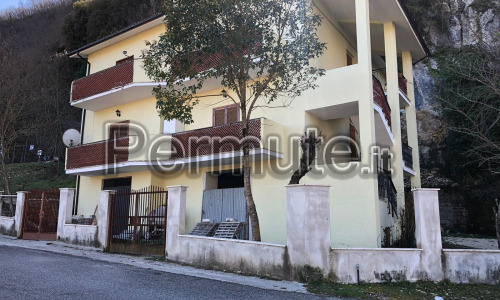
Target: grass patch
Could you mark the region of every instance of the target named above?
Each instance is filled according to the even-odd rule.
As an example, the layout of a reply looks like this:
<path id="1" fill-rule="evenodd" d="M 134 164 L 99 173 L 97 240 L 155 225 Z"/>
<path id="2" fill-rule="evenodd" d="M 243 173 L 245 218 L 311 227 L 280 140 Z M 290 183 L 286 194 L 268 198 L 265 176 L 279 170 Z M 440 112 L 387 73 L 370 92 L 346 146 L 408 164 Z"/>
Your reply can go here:
<path id="1" fill-rule="evenodd" d="M 453 284 L 448 281 L 444 281 L 439 283 L 427 282 L 408 283 L 410 282 L 391 283 L 348 285 L 322 282 L 309 284 L 306 286 L 308 291 L 317 294 L 340 297 L 366 299 L 434 299 L 435 295 L 446 299 L 500 299 L 500 286 L 479 284 Z"/>
<path id="2" fill-rule="evenodd" d="M 18 191 L 28 191 L 34 189 L 39 189 L 44 190 L 54 188 L 76 188 L 76 176 L 69 175 L 65 175 L 64 162 L 56 163 L 58 162 L 35 162 L 33 163 L 20 163 L 7 165 L 7 167 L 11 181 L 11 191 L 13 194 Z M 0 190 L 5 190 L 5 179 L 2 173 L 0 171 Z"/>

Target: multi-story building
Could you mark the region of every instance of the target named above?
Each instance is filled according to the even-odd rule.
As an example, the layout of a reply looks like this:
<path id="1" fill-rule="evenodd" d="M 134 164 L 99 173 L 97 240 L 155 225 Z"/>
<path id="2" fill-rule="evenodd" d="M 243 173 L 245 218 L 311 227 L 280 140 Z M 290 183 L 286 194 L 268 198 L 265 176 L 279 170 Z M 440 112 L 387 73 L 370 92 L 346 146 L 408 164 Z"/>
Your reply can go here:
<path id="1" fill-rule="evenodd" d="M 252 189 L 260 221 L 262 241 L 283 244 L 286 238 L 286 187 L 294 170 L 285 168 L 295 156 L 290 137 L 300 137 L 307 130 L 313 128 L 320 130 L 324 141 L 316 170 L 302 179 L 301 183 L 331 185 L 331 201 L 332 247 L 378 247 L 389 238 L 394 239 L 398 232 L 398 216 L 404 206 L 404 180 L 409 177 L 412 187 L 420 187 L 420 176 L 413 76 L 413 64 L 427 56 L 427 48 L 410 21 L 407 13 L 399 0 L 313 0 L 316 12 L 324 18 L 318 33 L 327 48 L 323 55 L 310 63 L 327 71 L 317 82 L 318 88 L 308 91 L 293 101 L 288 108 L 264 109 L 254 111 L 250 134 L 259 140 L 252 149 Z M 227 208 L 211 205 L 225 196 L 235 200 L 234 205 L 245 211 L 242 177 L 228 171 L 240 169 L 241 151 L 232 148 L 212 149 L 202 142 L 190 150 L 189 137 L 238 137 L 240 133 L 238 109 L 223 98 L 205 98 L 193 110 L 194 123 L 185 125 L 175 120 L 166 121 L 159 116 L 151 89 L 159 84 L 146 77 L 142 66 L 141 51 L 147 48 L 145 42 L 157 39 L 165 30 L 162 16 L 156 16 L 71 52 L 69 57 L 87 59 L 89 75 L 72 83 L 71 105 L 82 109 L 82 145 L 67 149 L 66 173 L 78 175 L 77 213 L 88 215 L 94 212 L 101 190 L 122 187 L 137 189 L 151 185 L 166 187 L 176 185 L 188 186 L 186 214 L 186 228 L 188 232 L 203 218 L 216 214 L 223 217 L 232 217 L 222 212 Z M 207 83 L 201 93 L 220 93 L 222 86 Z M 390 164 L 380 163 L 381 149 L 389 149 L 391 154 Z M 241 216 L 239 221 L 247 222 L 247 218 Z M 406 126 L 401 123 L 403 113 Z"/>

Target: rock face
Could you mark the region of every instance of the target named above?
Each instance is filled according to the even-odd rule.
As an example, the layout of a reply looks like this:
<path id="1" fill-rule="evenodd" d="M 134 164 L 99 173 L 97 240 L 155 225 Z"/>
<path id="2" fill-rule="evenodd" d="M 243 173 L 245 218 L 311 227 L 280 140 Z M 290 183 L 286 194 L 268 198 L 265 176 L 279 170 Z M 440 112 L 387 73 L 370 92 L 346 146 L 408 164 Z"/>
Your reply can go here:
<path id="1" fill-rule="evenodd" d="M 475 44 L 479 41 L 492 42 L 500 33 L 500 0 L 442 0 L 440 15 L 442 25 L 438 26 L 433 22 L 429 22 L 423 30 L 425 38 L 432 52 L 441 47 L 458 47 Z M 429 67 L 436 67 L 432 59 L 423 61 L 415 66 L 415 91 L 420 149 L 422 160 L 422 176 L 423 186 L 448 186 L 453 183 L 445 178 L 438 178 L 441 159 L 441 151 L 446 133 L 445 127 L 441 120 L 439 106 L 435 98 L 436 90 L 434 81 L 429 71 Z M 430 10 L 429 14 L 436 14 Z M 426 175 L 431 175 L 429 179 Z"/>

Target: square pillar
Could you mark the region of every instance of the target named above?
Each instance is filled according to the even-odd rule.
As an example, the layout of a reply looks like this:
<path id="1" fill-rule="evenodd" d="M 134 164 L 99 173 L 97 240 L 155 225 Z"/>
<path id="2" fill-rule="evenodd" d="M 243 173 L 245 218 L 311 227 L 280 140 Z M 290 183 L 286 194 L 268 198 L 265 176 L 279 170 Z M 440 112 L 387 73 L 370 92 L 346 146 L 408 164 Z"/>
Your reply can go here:
<path id="1" fill-rule="evenodd" d="M 27 191 L 18 191 L 17 194 L 16 204 L 15 221 L 15 228 L 18 239 L 19 238 L 21 237 L 22 233 L 23 218 L 25 202 L 27 198 Z"/>
<path id="2" fill-rule="evenodd" d="M 427 274 L 428 279 L 435 281 L 443 280 L 444 276 L 442 266 L 442 262 L 441 258 L 442 254 L 442 248 L 441 231 L 439 210 L 438 189 L 423 189 L 421 188 L 413 190 L 415 213 L 415 232 L 417 247 L 423 250 L 421 257 L 421 270 Z"/>
<path id="3" fill-rule="evenodd" d="M 392 148 L 393 158 L 391 166 L 392 172 L 392 179 L 397 191 L 397 200 L 398 208 L 404 208 L 405 203 L 404 198 L 404 175 L 403 164 L 402 141 L 401 124 L 399 94 L 398 57 L 397 49 L 396 28 L 394 22 L 384 23 L 384 39 L 385 47 L 386 67 L 387 89 L 387 97 L 391 110 L 391 127 L 394 139 L 394 145 Z"/>
<path id="4" fill-rule="evenodd" d="M 117 192 L 113 190 L 104 190 L 100 192 L 100 201 L 98 209 L 97 223 L 98 229 L 98 241 L 99 247 L 106 249 L 109 248 L 109 237 L 110 215 L 110 207 L 112 198 Z"/>
<path id="5" fill-rule="evenodd" d="M 73 207 L 73 203 L 75 192 L 75 188 L 61 188 L 60 190 L 59 213 L 58 218 L 57 235 L 57 239 L 59 240 L 64 238 L 64 224 L 71 224 L 72 215 Z"/>
<path id="6" fill-rule="evenodd" d="M 182 186 L 168 186 L 167 220 L 166 233 L 166 243 L 165 256 L 174 259 L 178 255 L 179 251 L 178 235 L 186 234 L 185 233 L 186 199 L 187 190 L 187 186 Z"/>
<path id="7" fill-rule="evenodd" d="M 291 266 L 295 270 L 306 265 L 322 269 L 325 275 L 329 273 L 330 265 L 331 234 L 330 219 L 330 199 L 329 186 L 313 185 L 286 185 L 287 209 L 287 228 L 286 243 Z"/>
<path id="8" fill-rule="evenodd" d="M 410 51 L 402 51 L 403 70 L 403 74 L 407 80 L 408 84 L 408 99 L 410 100 L 411 104 L 405 108 L 406 116 L 407 127 L 408 145 L 412 148 L 413 168 L 415 175 L 411 177 L 411 184 L 413 188 L 421 188 L 421 181 L 419 157 L 418 131 L 417 127 L 416 110 L 415 95 L 414 88 L 415 90 L 413 71 L 413 61 L 412 56 Z"/>

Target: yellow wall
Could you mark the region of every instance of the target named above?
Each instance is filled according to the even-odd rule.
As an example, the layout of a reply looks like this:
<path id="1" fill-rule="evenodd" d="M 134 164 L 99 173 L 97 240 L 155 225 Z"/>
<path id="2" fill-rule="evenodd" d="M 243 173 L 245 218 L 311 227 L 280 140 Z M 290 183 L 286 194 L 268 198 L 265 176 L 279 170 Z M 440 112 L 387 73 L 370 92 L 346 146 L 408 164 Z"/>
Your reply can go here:
<path id="1" fill-rule="evenodd" d="M 317 82 L 321 87 L 313 91 L 309 91 L 292 103 L 289 107 L 273 109 L 265 108 L 254 111 L 251 118 L 266 118 L 262 132 L 280 134 L 285 140 L 292 134 L 300 137 L 308 126 L 319 128 L 324 136 L 328 138 L 341 134 L 349 136 L 349 115 L 335 120 L 322 120 L 307 111 L 314 109 L 363 100 L 360 105 L 372 102 L 371 89 L 365 85 L 371 78 L 371 61 L 367 57 L 366 44 L 362 49 L 365 56 L 358 57 L 357 50 L 342 35 L 335 27 L 333 23 L 326 14 L 318 34 L 321 40 L 327 42 L 327 49 L 323 56 L 312 62 L 312 65 L 327 69 L 327 74 Z M 323 176 L 309 175 L 302 179 L 302 183 L 309 183 L 331 185 L 331 205 L 332 243 L 333 247 L 374 247 L 381 242 L 381 225 L 390 224 L 386 216 L 381 216 L 383 210 L 373 191 L 377 178 L 373 176 L 361 176 L 359 168 L 351 174 L 334 174 L 326 169 Z M 188 186 L 186 214 L 186 229 L 188 233 L 201 218 L 201 211 L 204 182 L 204 174 L 214 170 L 203 168 L 194 176 L 186 170 L 173 174 L 157 174 L 152 171 L 145 171 L 109 176 L 82 177 L 80 188 L 79 214 L 92 214 L 99 199 L 99 193 L 104 178 L 132 176 L 132 188 L 137 189 L 151 185 L 163 186 L 180 185 Z M 262 169 L 254 166 L 253 170 L 262 170 L 264 174 L 253 174 L 252 181 L 253 192 L 260 221 L 263 241 L 284 244 L 286 240 L 286 209 L 285 186 L 288 182 L 292 173 L 280 175 L 272 174 L 266 160 Z M 133 120 L 145 125 L 150 138 L 161 133 L 161 120 L 156 111 L 154 98 L 146 99 L 96 112 L 87 112 L 87 121 L 85 125 L 85 142 L 98 141 L 106 138 L 103 124 L 108 121 Z M 138 58 L 141 50 L 145 48 L 144 40 L 153 40 L 164 31 L 165 26 L 161 25 L 89 55 L 93 73 L 113 66 L 116 60 L 122 59 L 124 50 Z M 194 123 L 185 125 L 185 131 L 212 126 L 212 112 L 215 107 L 231 104 L 230 100 L 224 101 L 220 98 L 203 98 L 200 104 L 193 109 Z M 369 143 L 374 133 L 366 128 L 369 113 L 373 114 L 373 108 L 360 106 L 360 117 L 365 117 L 360 132 L 362 143 Z M 354 63 L 361 61 L 370 63 L 346 67 L 346 54 L 348 50 L 353 56 Z M 289 161 L 289 153 L 283 142 L 280 146 L 284 156 L 280 163 L 285 164 Z M 115 109 L 120 109 L 122 117 L 117 119 Z M 146 79 L 134 76 L 134 81 Z M 359 81 L 361 75 L 365 81 Z M 229 165 L 220 168 L 227 169 Z M 269 125 L 281 126 L 265 127 Z"/>

